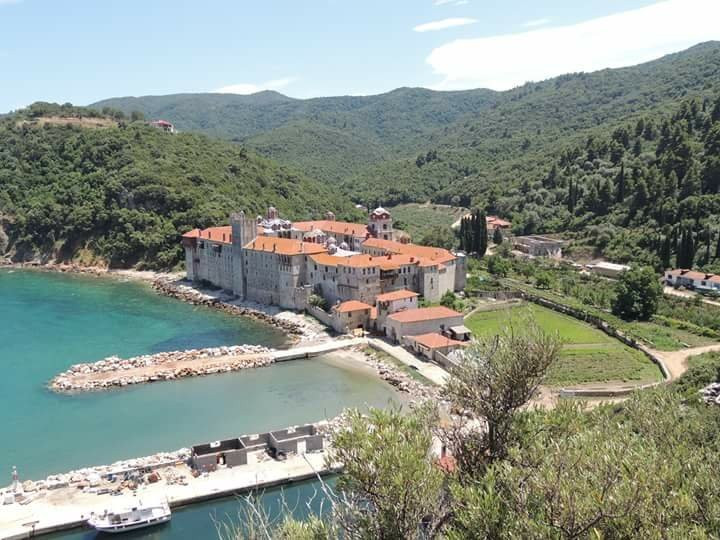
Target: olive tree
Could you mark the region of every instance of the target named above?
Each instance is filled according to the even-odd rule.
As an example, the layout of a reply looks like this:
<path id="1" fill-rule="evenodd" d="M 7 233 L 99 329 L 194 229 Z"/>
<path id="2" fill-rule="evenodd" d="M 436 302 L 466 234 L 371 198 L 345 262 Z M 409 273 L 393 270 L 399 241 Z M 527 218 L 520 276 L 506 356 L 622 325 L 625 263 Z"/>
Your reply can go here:
<path id="1" fill-rule="evenodd" d="M 499 335 L 474 342 L 465 352 L 463 361 L 454 369 L 443 391 L 444 397 L 463 413 L 469 416 L 471 420 L 448 431 L 448 439 L 461 471 L 472 476 L 482 473 L 485 464 L 504 458 L 513 439 L 513 421 L 516 414 L 533 396 L 559 353 L 561 345 L 559 339 L 540 330 L 532 321 L 523 322 L 523 331 L 511 324 Z"/>

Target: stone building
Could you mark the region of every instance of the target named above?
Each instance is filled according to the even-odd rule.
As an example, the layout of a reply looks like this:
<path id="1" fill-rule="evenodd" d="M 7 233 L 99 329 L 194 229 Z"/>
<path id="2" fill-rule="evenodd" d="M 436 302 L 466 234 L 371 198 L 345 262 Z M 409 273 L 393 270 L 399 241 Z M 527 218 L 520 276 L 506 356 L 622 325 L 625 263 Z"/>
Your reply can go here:
<path id="1" fill-rule="evenodd" d="M 466 270 L 464 257 L 444 249 L 394 241 L 392 218 L 387 210 L 380 207 L 370 214 L 367 225 L 337 221 L 331 212 L 326 213 L 325 220 L 294 222 L 282 219 L 272 206 L 264 217 L 250 218 L 242 212 L 231 215 L 230 226 L 191 230 L 182 237 L 188 279 L 208 283 L 229 291 L 241 298 L 265 304 L 274 304 L 284 308 L 304 310 L 311 294 L 319 294 L 330 306 L 352 300 L 375 306 L 377 296 L 401 290 L 413 291 L 431 302 L 437 302 L 445 292 L 464 289 Z"/>
<path id="2" fill-rule="evenodd" d="M 546 257 L 560 259 L 562 256 L 562 249 L 564 241 L 548 237 L 537 235 L 530 235 L 532 236 L 514 237 L 512 240 L 514 249 L 533 257 Z"/>
<path id="3" fill-rule="evenodd" d="M 406 310 L 395 313 L 388 316 L 382 328 L 385 335 L 397 341 L 408 336 L 414 336 L 435 333 L 443 334 L 453 327 L 463 326 L 463 314 L 442 306 Z"/>

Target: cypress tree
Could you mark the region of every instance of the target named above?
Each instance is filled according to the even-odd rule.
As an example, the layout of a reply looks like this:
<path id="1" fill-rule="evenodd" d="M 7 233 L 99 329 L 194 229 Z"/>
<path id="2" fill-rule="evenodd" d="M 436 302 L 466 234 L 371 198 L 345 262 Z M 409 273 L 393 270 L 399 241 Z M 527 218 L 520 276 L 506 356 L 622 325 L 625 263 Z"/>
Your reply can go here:
<path id="1" fill-rule="evenodd" d="M 618 203 L 622 203 L 626 196 L 626 182 L 625 177 L 624 162 L 621 165 L 620 171 L 617 178 L 617 185 L 616 200 Z"/>
<path id="2" fill-rule="evenodd" d="M 662 242 L 660 251 L 659 256 L 663 265 L 663 269 L 670 268 L 671 264 L 670 260 L 671 258 L 671 240 L 669 235 L 665 235 Z"/>
<path id="3" fill-rule="evenodd" d="M 487 250 L 488 238 L 487 223 L 485 211 L 479 212 L 478 221 L 479 238 L 478 247 L 478 256 L 483 257 Z"/>

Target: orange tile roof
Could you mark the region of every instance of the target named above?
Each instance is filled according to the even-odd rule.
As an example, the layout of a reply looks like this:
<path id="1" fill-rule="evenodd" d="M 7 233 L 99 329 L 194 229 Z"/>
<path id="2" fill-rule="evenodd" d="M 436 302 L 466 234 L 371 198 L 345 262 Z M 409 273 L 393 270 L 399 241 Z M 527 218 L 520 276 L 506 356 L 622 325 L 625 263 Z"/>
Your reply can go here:
<path id="1" fill-rule="evenodd" d="M 375 298 L 377 302 L 386 302 L 418 297 L 419 295 L 418 293 L 403 289 L 396 291 L 379 295 Z"/>
<path id="2" fill-rule="evenodd" d="M 314 229 L 319 229 L 323 231 L 338 235 L 347 235 L 359 237 L 366 237 L 368 234 L 367 225 L 337 221 L 327 220 L 319 220 L 315 221 L 294 222 L 293 227 L 304 232 L 308 232 Z"/>
<path id="3" fill-rule="evenodd" d="M 438 319 L 442 319 L 452 317 L 462 317 L 462 314 L 443 306 L 437 306 L 435 307 L 431 307 L 411 309 L 395 313 L 389 316 L 389 319 L 399 322 L 405 323 L 426 321 Z"/>
<path id="4" fill-rule="evenodd" d="M 382 249 L 388 252 L 423 258 L 438 263 L 443 263 L 453 261 L 456 257 L 446 249 L 409 243 L 405 244 L 403 243 L 375 238 L 368 238 L 362 245 L 373 248 Z"/>
<path id="5" fill-rule="evenodd" d="M 511 223 L 496 216 L 486 216 L 486 223 L 494 227 L 506 228 L 511 226 Z"/>
<path id="6" fill-rule="evenodd" d="M 182 235 L 183 238 L 197 238 L 210 240 L 215 242 L 228 244 L 232 243 L 232 230 L 231 226 L 221 226 L 217 227 L 213 227 L 201 230 L 199 229 L 194 229 Z"/>
<path id="7" fill-rule="evenodd" d="M 382 270 L 393 270 L 398 269 L 402 266 L 414 265 L 418 263 L 418 259 L 411 256 L 403 255 L 379 256 L 374 256 L 366 254 L 359 254 L 345 257 L 326 254 L 312 255 L 312 260 L 318 264 L 329 266 L 341 266 L 353 268 L 369 268 L 376 267 Z"/>
<path id="8" fill-rule="evenodd" d="M 717 282 L 720 278 L 714 274 L 707 274 L 704 272 L 698 272 L 694 270 L 686 270 L 679 268 L 674 269 L 676 270 L 670 270 L 668 274 L 684 278 L 697 280 L 704 281 L 712 281 Z"/>
<path id="9" fill-rule="evenodd" d="M 434 349 L 452 346 L 464 346 L 469 342 L 463 342 L 452 339 L 437 333 L 429 333 L 410 337 L 408 338 L 430 349 Z"/>
<path id="10" fill-rule="evenodd" d="M 356 300 L 349 300 L 335 306 L 335 312 L 343 313 L 368 310 L 372 310 L 372 306 Z"/>
<path id="11" fill-rule="evenodd" d="M 306 254 L 310 255 L 327 252 L 324 246 L 314 243 L 302 242 L 298 240 L 284 238 L 260 236 L 243 247 L 248 250 L 268 252 L 276 253 L 282 255 L 295 255 Z"/>

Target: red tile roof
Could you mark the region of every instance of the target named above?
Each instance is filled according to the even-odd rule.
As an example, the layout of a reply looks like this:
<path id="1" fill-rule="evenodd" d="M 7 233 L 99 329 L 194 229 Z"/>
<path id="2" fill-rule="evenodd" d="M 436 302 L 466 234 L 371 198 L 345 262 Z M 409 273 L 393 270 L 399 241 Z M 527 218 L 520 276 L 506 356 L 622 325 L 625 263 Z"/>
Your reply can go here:
<path id="1" fill-rule="evenodd" d="M 452 346 L 464 346 L 469 342 L 463 342 L 451 339 L 438 333 L 429 333 L 416 336 L 413 336 L 409 338 L 422 345 L 430 349 L 435 349 Z"/>
<path id="2" fill-rule="evenodd" d="M 349 300 L 335 306 L 335 311 L 342 313 L 352 312 L 359 311 L 372 310 L 372 306 L 356 300 Z"/>
<path id="3" fill-rule="evenodd" d="M 318 229 L 324 232 L 336 235 L 346 235 L 365 238 L 368 234 L 367 225 L 329 220 L 319 220 L 313 221 L 297 222 L 293 223 L 293 227 L 304 232 L 309 232 L 314 229 Z"/>
<path id="4" fill-rule="evenodd" d="M 269 252 L 284 255 L 317 254 L 326 252 L 326 248 L 322 245 L 314 243 L 302 242 L 298 240 L 283 238 L 263 236 L 259 236 L 244 246 L 246 250 Z"/>
<path id="5" fill-rule="evenodd" d="M 396 270 L 403 266 L 410 266 L 418 264 L 417 258 L 405 255 L 377 256 L 373 256 L 366 254 L 359 254 L 345 257 L 326 254 L 312 255 L 312 260 L 318 264 L 335 267 L 342 266 L 352 268 L 369 268 L 376 267 L 382 270 Z"/>
<path id="6" fill-rule="evenodd" d="M 375 298 L 377 302 L 386 302 L 400 300 L 417 297 L 419 296 L 419 294 L 408 290 L 403 289 L 396 291 L 379 295 Z"/>
<path id="7" fill-rule="evenodd" d="M 668 272 L 668 274 L 692 280 L 704 280 L 717 282 L 720 278 L 714 274 L 710 274 L 691 270 L 681 269 L 675 269 Z"/>
<path id="8" fill-rule="evenodd" d="M 375 238 L 368 238 L 362 245 L 371 248 L 381 249 L 387 252 L 406 255 L 426 259 L 431 262 L 442 263 L 453 261 L 456 257 L 446 249 L 409 243 L 403 243 Z"/>
<path id="9" fill-rule="evenodd" d="M 389 319 L 399 322 L 405 323 L 426 321 L 438 319 L 443 319 L 453 317 L 462 317 L 462 314 L 443 306 L 437 306 L 435 307 L 431 307 L 411 309 L 395 313 L 389 316 Z"/>
<path id="10" fill-rule="evenodd" d="M 494 227 L 507 228 L 511 226 L 511 223 L 496 216 L 486 216 L 486 222 L 488 226 Z"/>
<path id="11" fill-rule="evenodd" d="M 182 237 L 187 239 L 196 238 L 210 240 L 214 242 L 230 244 L 232 243 L 232 230 L 231 226 L 220 226 L 218 227 L 213 227 L 201 230 L 199 229 L 194 229 L 182 235 Z"/>

